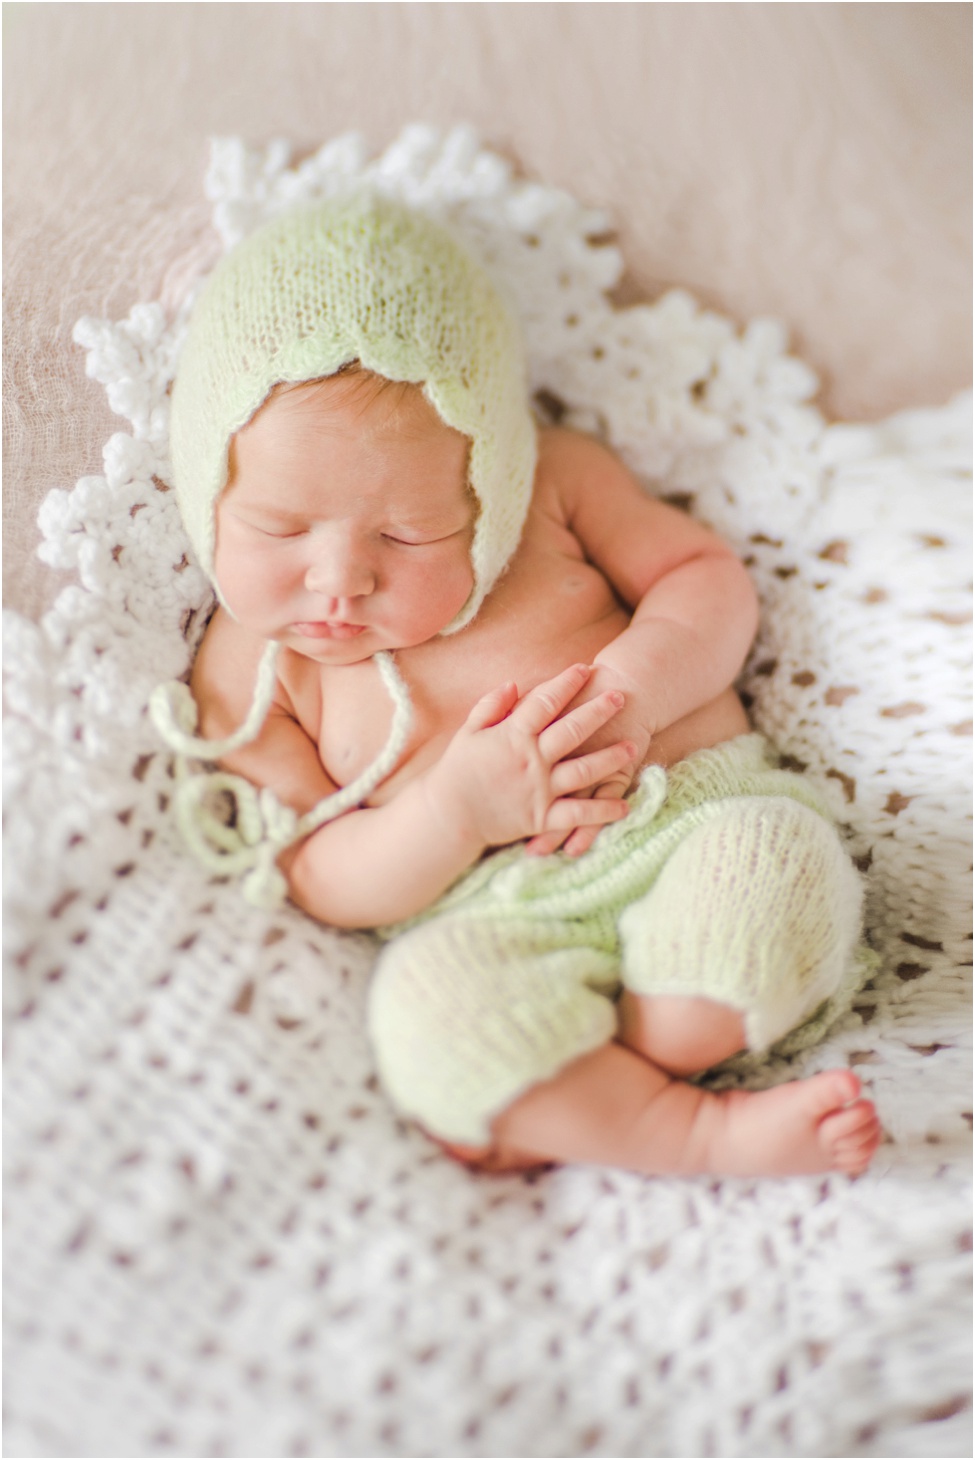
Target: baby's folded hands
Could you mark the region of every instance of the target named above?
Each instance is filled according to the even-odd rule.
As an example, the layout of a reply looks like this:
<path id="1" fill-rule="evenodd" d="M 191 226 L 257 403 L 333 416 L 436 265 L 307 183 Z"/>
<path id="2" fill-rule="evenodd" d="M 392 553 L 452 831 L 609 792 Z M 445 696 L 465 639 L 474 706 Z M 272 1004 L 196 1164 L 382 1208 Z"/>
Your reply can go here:
<path id="1" fill-rule="evenodd" d="M 617 762 L 596 780 L 589 779 L 574 793 L 581 798 L 614 803 L 631 791 L 647 756 L 651 740 L 652 710 L 645 690 L 639 684 L 621 683 L 618 671 L 600 663 L 598 657 L 576 698 L 587 704 L 593 703 L 615 689 L 625 700 L 624 706 L 613 721 L 597 725 L 583 744 L 583 755 L 579 758 L 594 762 L 594 755 L 613 740 L 626 740 L 634 749 L 633 757 L 621 765 Z M 600 830 L 598 822 L 578 823 L 534 835 L 527 843 L 526 851 L 533 856 L 547 855 L 561 848 L 570 856 L 580 856 L 592 845 Z M 566 719 L 574 714 L 581 704 L 570 707 Z"/>
<path id="2" fill-rule="evenodd" d="M 634 766 L 638 752 L 635 743 L 624 739 L 579 756 L 574 753 L 596 732 L 608 724 L 624 705 L 624 695 L 618 690 L 606 691 L 566 712 L 592 673 L 592 666 L 577 664 L 520 697 L 513 681 L 496 688 L 478 701 L 430 774 L 429 791 L 438 811 L 454 832 L 485 847 L 500 846 L 545 832 L 568 832 L 579 826 L 601 826 L 625 816 L 628 807 L 622 797 L 590 799 L 578 795 Z"/>

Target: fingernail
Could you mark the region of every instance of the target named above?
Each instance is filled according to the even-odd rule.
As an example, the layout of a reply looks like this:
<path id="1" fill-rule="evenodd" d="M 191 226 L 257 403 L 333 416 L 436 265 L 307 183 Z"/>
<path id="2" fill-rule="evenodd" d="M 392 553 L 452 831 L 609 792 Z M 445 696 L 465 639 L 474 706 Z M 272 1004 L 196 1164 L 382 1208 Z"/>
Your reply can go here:
<path id="1" fill-rule="evenodd" d="M 621 691 L 610 691 L 609 696 L 611 702 L 620 707 L 625 703 L 625 697 Z"/>

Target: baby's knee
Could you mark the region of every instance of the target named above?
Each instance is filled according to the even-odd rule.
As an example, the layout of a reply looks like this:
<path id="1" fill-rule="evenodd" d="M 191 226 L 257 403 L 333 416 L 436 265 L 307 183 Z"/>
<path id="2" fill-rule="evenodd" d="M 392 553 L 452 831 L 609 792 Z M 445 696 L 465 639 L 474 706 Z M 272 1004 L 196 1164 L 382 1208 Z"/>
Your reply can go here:
<path id="1" fill-rule="evenodd" d="M 832 825 L 811 809 L 787 797 L 750 797 L 734 800 L 689 835 L 670 857 L 649 896 L 623 913 L 620 923 L 624 946 L 624 982 L 631 993 L 646 996 L 687 995 L 742 1011 L 747 1038 L 739 1047 L 762 1050 L 794 1029 L 846 986 L 858 942 L 862 896 L 860 881 Z M 697 1055 L 690 1035 L 671 1027 L 666 1037 L 681 1041 L 681 1064 L 664 1064 L 675 1073 L 693 1068 L 683 1062 Z M 655 1034 L 648 1032 L 644 1052 L 661 1050 Z M 724 1048 L 711 1064 L 736 1052 Z M 642 1015 L 648 1030 L 655 1021 Z"/>
<path id="2" fill-rule="evenodd" d="M 748 1045 L 744 1016 L 733 1007 L 706 997 L 691 995 L 641 995 L 625 990 L 619 1002 L 620 1041 L 643 1055 L 671 1075 L 685 1077 L 701 1072 L 739 1052 Z"/>

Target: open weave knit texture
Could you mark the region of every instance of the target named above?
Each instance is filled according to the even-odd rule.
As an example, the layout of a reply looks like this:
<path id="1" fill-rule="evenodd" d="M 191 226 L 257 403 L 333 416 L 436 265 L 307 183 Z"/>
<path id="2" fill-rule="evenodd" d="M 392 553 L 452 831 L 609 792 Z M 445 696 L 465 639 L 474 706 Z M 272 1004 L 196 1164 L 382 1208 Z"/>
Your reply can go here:
<path id="1" fill-rule="evenodd" d="M 828 425 L 811 402 L 818 383 L 769 321 L 738 328 L 681 293 L 617 311 L 607 296 L 623 267 L 605 216 L 518 177 L 466 133 L 410 129 L 375 162 L 348 136 L 293 167 L 285 145 L 215 144 L 207 186 L 225 247 L 281 207 L 361 178 L 453 222 L 518 303 L 539 411 L 605 437 L 645 485 L 714 526 L 747 557 L 763 601 L 762 628 L 742 681 L 756 725 L 829 797 L 867 882 L 867 930 L 882 969 L 820 1047 L 761 1072 L 760 1084 L 837 1065 L 855 1066 L 878 1106 L 888 1137 L 868 1175 L 777 1180 L 652 1179 L 587 1167 L 494 1178 L 457 1168 L 394 1115 L 378 1088 L 363 1021 L 374 941 L 319 925 L 290 906 L 272 915 L 245 905 L 236 886 L 203 875 L 180 843 L 169 816 L 170 766 L 144 710 L 154 684 L 186 673 L 212 601 L 167 489 L 167 395 L 187 309 L 146 303 L 120 323 L 82 320 L 76 336 L 127 429 L 107 441 L 103 474 L 51 494 L 41 512 L 44 560 L 78 575 L 39 624 L 6 617 L 7 721 L 6 1453 L 10 1455 L 876 1456 L 969 1454 L 969 1253 L 969 537 L 970 401 L 865 426 Z"/>

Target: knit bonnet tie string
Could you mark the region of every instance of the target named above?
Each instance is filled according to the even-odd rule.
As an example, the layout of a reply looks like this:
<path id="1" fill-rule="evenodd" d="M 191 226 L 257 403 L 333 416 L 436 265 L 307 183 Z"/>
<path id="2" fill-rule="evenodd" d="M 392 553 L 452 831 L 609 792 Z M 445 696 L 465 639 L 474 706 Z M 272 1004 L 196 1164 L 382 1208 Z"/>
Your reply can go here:
<path id="1" fill-rule="evenodd" d="M 220 771 L 194 771 L 190 759 L 215 761 L 257 738 L 266 717 L 276 681 L 275 671 L 280 645 L 268 643 L 261 658 L 253 700 L 246 719 L 232 735 L 220 741 L 197 737 L 198 709 L 190 688 L 180 680 L 160 684 L 149 699 L 149 712 L 157 732 L 175 754 L 176 784 L 173 810 L 181 833 L 192 854 L 212 874 L 240 877 L 243 895 L 252 905 L 270 910 L 279 907 L 287 897 L 288 883 L 275 862 L 282 851 L 359 804 L 391 772 L 407 743 L 413 718 L 409 693 L 388 651 L 372 656 L 393 703 L 393 720 L 384 748 L 356 779 L 323 799 L 303 816 L 281 803 L 270 788 L 258 788 L 242 777 Z M 234 816 L 229 823 L 224 809 L 227 792 L 234 798 Z"/>

